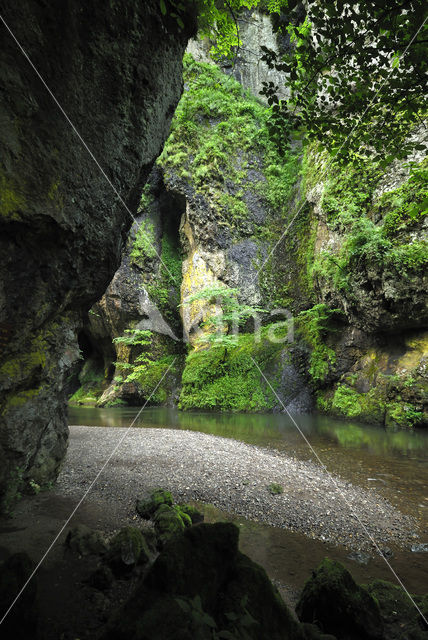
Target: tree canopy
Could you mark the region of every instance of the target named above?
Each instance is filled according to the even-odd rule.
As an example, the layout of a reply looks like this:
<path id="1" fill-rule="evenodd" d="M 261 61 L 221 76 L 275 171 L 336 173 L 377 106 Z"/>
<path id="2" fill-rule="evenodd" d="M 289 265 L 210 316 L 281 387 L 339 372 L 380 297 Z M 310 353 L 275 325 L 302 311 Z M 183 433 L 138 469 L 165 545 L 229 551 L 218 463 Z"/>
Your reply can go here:
<path id="1" fill-rule="evenodd" d="M 288 0 L 287 14 L 281 13 L 276 23 L 278 32 L 289 34 L 291 46 L 281 57 L 265 48 L 264 59 L 272 66 L 284 72 L 290 95 L 289 102 L 281 104 L 272 94 L 272 86 L 265 87 L 276 116 L 276 124 L 281 134 L 302 128 L 308 137 L 317 139 L 340 159 L 382 158 L 387 162 L 396 157 L 405 157 L 414 144 L 409 138 L 410 133 L 418 123 L 424 126 L 427 104 L 426 77 L 427 67 L 427 44 L 426 3 L 419 0 L 384 2 L 363 0 L 351 5 L 341 0 L 320 2 L 308 0 L 305 13 L 295 0 Z"/>
<path id="2" fill-rule="evenodd" d="M 304 3 L 294 0 L 185 0 L 198 10 L 200 32 L 211 37 L 215 42 L 216 56 L 231 55 L 239 45 L 239 30 L 237 17 L 243 8 L 258 8 L 272 14 L 275 28 L 282 41 L 287 43 L 280 55 L 264 47 L 263 59 L 284 74 L 284 81 L 290 92 L 290 99 L 281 101 L 276 97 L 277 89 L 272 83 L 265 84 L 264 91 L 272 110 L 272 133 L 279 144 L 286 146 L 296 131 L 303 132 L 308 138 L 317 139 L 339 159 L 360 160 L 368 156 L 389 162 L 393 158 L 406 156 L 416 143 L 409 138 L 411 131 L 419 124 L 423 127 L 427 106 L 426 78 L 427 72 L 427 4 L 421 0 L 361 0 L 357 3 L 348 3 L 343 0 L 308 0 Z M 184 6 L 184 1 L 170 4 Z"/>

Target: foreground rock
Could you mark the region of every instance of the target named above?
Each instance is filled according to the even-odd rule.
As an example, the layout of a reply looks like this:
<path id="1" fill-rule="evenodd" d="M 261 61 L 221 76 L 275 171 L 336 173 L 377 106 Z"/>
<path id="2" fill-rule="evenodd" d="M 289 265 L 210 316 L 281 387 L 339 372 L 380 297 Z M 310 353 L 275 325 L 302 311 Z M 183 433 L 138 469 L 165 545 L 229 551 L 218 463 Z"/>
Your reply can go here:
<path id="1" fill-rule="evenodd" d="M 168 544 L 151 569 L 146 579 L 116 616 L 102 640 L 152 640 L 210 638 L 214 629 L 217 633 L 224 632 L 218 637 L 239 637 L 244 632 L 248 638 L 260 640 L 304 640 L 305 636 L 270 582 L 264 570 L 238 551 L 238 530 L 233 524 L 219 523 L 212 525 L 202 524 L 188 529 Z"/>
<path id="2" fill-rule="evenodd" d="M 89 148 L 89 154 L 8 32 L 4 32 L 1 79 L 8 98 L 2 105 L 3 167 L 0 172 L 1 194 L 0 250 L 5 259 L 0 270 L 0 385 L 2 389 L 0 427 L 0 494 L 7 509 L 20 485 L 31 480 L 39 484 L 54 478 L 66 450 L 67 432 L 64 396 L 64 377 L 78 354 L 75 332 L 81 316 L 103 293 L 119 262 L 123 242 L 132 221 L 129 210 L 135 212 L 143 185 L 168 133 L 170 121 L 181 92 L 182 54 L 194 25 L 191 15 L 182 14 L 186 27 L 180 31 L 176 20 L 162 14 L 158 0 L 130 4 L 122 0 L 98 8 L 80 1 L 69 4 L 25 0 L 19 4 L 10 0 L 3 3 L 2 15 Z M 102 164 L 101 171 L 91 154 Z"/>
<path id="3" fill-rule="evenodd" d="M 35 636 L 38 620 L 37 593 L 37 581 L 33 578 L 7 616 L 1 626 L 1 638 L 13 638 L 17 640 L 24 640 Z M 17 553 L 12 555 L 0 565 L 0 620 L 12 604 L 24 584 L 31 574 L 35 565 L 25 553 Z"/>
<path id="4" fill-rule="evenodd" d="M 372 597 L 361 587 L 357 585 L 348 571 L 339 563 L 326 558 L 306 584 L 296 610 L 300 620 L 305 622 L 318 624 L 324 631 L 337 635 L 342 640 L 381 640 L 383 636 L 383 625 L 378 605 Z"/>
<path id="5" fill-rule="evenodd" d="M 321 564 L 306 583 L 296 608 L 297 615 L 302 622 L 314 623 L 325 632 L 334 634 L 341 640 L 399 640 L 405 638 L 409 640 L 425 640 L 428 636 L 428 626 L 422 617 L 428 618 L 428 596 L 410 596 L 399 587 L 386 581 L 377 580 L 367 586 L 357 585 L 348 571 L 338 562 L 325 558 Z"/>

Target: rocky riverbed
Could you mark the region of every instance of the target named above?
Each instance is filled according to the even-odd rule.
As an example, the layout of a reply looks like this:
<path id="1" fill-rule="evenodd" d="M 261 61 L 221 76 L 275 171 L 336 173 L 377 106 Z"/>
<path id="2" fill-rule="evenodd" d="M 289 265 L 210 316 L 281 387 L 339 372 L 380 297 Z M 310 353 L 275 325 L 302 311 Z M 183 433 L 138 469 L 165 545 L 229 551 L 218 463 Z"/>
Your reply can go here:
<path id="1" fill-rule="evenodd" d="M 72 426 L 70 430 L 70 445 L 63 469 L 59 477 L 56 492 L 64 496 L 81 497 L 113 451 L 117 447 L 99 478 L 90 491 L 91 499 L 110 503 L 118 521 L 132 518 L 135 513 L 135 498 L 158 486 L 168 489 L 181 501 L 195 500 L 210 503 L 225 511 L 264 523 L 301 532 L 310 537 L 343 545 L 351 549 L 373 550 L 376 544 L 382 552 L 389 545 L 407 546 L 414 539 L 417 526 L 413 520 L 401 513 L 373 490 L 364 490 L 328 473 L 317 464 L 298 460 L 280 452 L 202 433 L 179 430 L 130 428 L 127 432 L 116 428 Z M 269 487 L 276 482 L 284 491 L 273 495 Z"/>

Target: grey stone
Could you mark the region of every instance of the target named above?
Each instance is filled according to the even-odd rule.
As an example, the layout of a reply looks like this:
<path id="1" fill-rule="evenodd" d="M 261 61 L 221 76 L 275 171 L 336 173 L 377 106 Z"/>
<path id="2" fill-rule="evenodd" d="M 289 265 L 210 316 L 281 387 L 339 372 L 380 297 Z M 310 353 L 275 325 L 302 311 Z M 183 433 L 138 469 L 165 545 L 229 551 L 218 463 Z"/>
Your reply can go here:
<path id="1" fill-rule="evenodd" d="M 162 17 L 158 0 L 130 4 L 122 1 L 99 7 L 78 0 L 71 4 L 6 0 L 1 10 L 4 18 L 88 147 L 84 146 L 12 38 L 5 30 L 1 57 L 1 81 L 8 99 L 2 102 L 0 118 L 2 125 L 2 183 L 9 197 L 1 218 L 0 251 L 5 258 L 0 271 L 1 374 L 7 385 L 2 384 L 1 447 L 7 463 L 0 491 L 4 499 L 9 477 L 18 466 L 25 478 L 41 482 L 55 478 L 66 449 L 67 429 L 64 396 L 64 378 L 78 351 L 73 334 L 81 316 L 103 293 L 120 261 L 122 246 L 143 185 L 169 131 L 170 121 L 181 92 L 181 59 L 188 38 L 195 25 L 191 15 L 180 32 L 175 21 Z"/>

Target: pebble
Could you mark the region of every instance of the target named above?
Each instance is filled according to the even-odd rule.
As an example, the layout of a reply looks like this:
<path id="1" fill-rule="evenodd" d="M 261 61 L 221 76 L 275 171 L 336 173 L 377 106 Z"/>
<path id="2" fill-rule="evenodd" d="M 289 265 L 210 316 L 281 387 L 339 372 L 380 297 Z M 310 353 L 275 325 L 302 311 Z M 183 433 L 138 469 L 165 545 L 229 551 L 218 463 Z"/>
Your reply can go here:
<path id="1" fill-rule="evenodd" d="M 411 551 L 414 553 L 424 553 L 428 552 L 428 543 L 418 543 L 420 544 L 415 544 L 411 545 Z"/>

